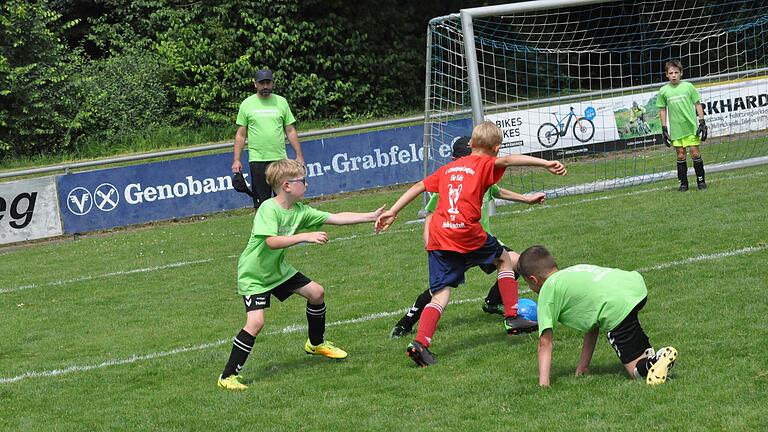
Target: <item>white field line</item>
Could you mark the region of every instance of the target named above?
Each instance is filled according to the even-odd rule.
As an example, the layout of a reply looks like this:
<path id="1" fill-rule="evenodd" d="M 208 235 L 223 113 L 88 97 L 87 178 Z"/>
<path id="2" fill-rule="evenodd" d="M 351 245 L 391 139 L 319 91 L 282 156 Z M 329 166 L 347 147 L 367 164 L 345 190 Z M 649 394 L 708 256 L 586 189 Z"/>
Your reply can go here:
<path id="1" fill-rule="evenodd" d="M 52 281 L 44 284 L 32 284 L 19 286 L 11 288 L 0 289 L 0 294 L 7 293 L 34 288 L 56 286 L 87 281 L 96 279 L 150 272 L 169 269 L 210 262 L 214 259 L 204 259 L 202 260 L 177 262 L 159 266 L 122 271 L 112 272 L 98 275 L 86 276 L 70 279 Z"/>
<path id="2" fill-rule="evenodd" d="M 84 372 L 114 366 L 130 364 L 174 355 L 217 347 L 231 343 L 231 339 L 221 339 L 214 342 L 173 349 L 173 350 L 140 355 L 135 355 L 122 359 L 107 360 L 98 364 L 72 366 L 61 369 L 42 371 L 32 371 L 13 377 L 0 377 L 0 384 L 7 384 L 33 378 L 51 377 L 78 372 Z M 382 312 L 363 316 L 358 318 L 327 323 L 326 327 L 361 323 L 382 318 L 404 314 L 405 310 L 400 310 L 389 312 Z M 306 330 L 306 324 L 301 325 L 290 325 L 278 330 L 265 332 L 267 334 L 286 334 L 295 333 Z M 450 302 L 451 305 L 480 301 L 483 297 L 478 298 L 463 299 Z M 524 288 L 521 293 L 531 292 Z"/>
<path id="3" fill-rule="evenodd" d="M 768 246 L 756 246 L 752 247 L 746 247 L 741 249 L 716 253 L 715 254 L 699 255 L 682 260 L 659 264 L 654 266 L 636 269 L 639 272 L 643 272 L 655 270 L 659 270 L 677 266 L 681 266 L 702 261 L 713 261 L 728 257 L 746 254 L 763 250 Z"/>
<path id="4" fill-rule="evenodd" d="M 122 276 L 132 274 L 149 272 L 181 267 L 214 261 L 214 258 L 201 260 L 177 262 L 159 266 L 129 270 L 63 280 L 57 280 L 42 284 L 32 284 L 0 289 L 0 294 L 9 293 L 28 289 L 49 287 L 81 282 L 96 279 Z M 602 201 L 631 196 L 667 189 L 663 187 L 654 188 L 611 195 L 587 198 L 567 203 L 555 204 L 545 204 L 528 207 L 518 210 L 500 212 L 494 217 L 499 217 L 552 208 L 564 207 L 598 201 Z M 377 234 L 371 233 L 367 234 L 353 235 L 332 239 L 328 242 L 341 242 L 376 236 Z M 767 172 L 762 171 L 748 174 L 719 177 L 718 181 L 739 179 L 765 175 Z M 390 231 L 391 234 L 417 231 L 417 228 L 408 228 Z M 405 225 L 424 222 L 423 218 L 405 222 Z M 224 258 L 237 258 L 239 255 L 231 255 Z M 511 202 L 504 202 L 504 204 L 516 204 Z"/>
<path id="5" fill-rule="evenodd" d="M 66 368 L 43 371 L 32 371 L 12 377 L 0 377 L 0 384 L 7 384 L 33 378 L 50 377 L 77 372 L 83 372 L 113 366 L 129 364 L 188 352 L 204 350 L 209 348 L 216 347 L 230 343 L 231 339 L 222 339 L 213 342 L 187 347 L 177 348 L 173 350 L 141 355 L 134 355 L 127 358 L 108 360 L 98 364 L 70 366 Z M 696 262 L 718 260 L 723 258 L 761 251 L 767 248 L 768 246 L 761 246 L 757 247 L 747 247 L 736 250 L 692 257 L 686 259 L 664 263 L 649 267 L 637 269 L 639 271 L 659 270 L 675 266 L 681 266 Z M 375 313 L 352 319 L 336 321 L 327 324 L 327 327 L 361 323 L 378 319 L 402 314 L 404 310 Z M 275 331 L 267 332 L 265 334 L 287 334 L 302 331 L 306 328 L 306 324 L 294 324 Z M 483 298 L 473 298 L 451 301 L 453 305 L 479 301 Z M 529 293 L 529 289 L 521 289 L 519 293 Z"/>

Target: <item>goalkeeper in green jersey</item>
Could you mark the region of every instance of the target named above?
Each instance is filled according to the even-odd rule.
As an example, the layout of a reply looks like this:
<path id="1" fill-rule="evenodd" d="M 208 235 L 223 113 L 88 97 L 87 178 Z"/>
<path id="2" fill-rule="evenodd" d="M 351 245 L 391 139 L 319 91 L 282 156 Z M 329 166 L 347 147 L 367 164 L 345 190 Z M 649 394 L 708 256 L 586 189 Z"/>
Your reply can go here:
<path id="1" fill-rule="evenodd" d="M 483 197 L 480 222 L 487 232 L 489 231 L 489 203 L 496 198 L 530 204 L 538 204 L 543 202 L 546 196 L 542 192 L 524 195 L 501 188 L 497 185 L 492 185 Z M 416 298 L 412 306 L 398 321 L 390 332 L 390 338 L 399 338 L 411 332 L 414 326 L 419 320 L 424 307 L 431 302 L 432 297 L 431 290 L 427 289 Z M 483 311 L 493 314 L 504 315 L 504 309 L 497 281 L 490 288 L 482 306 Z M 454 160 L 472 154 L 469 145 L 470 137 L 460 137 L 453 145 L 452 156 Z M 424 225 L 424 239 L 425 247 L 428 242 L 428 231 L 431 215 L 436 209 L 439 195 L 435 192 L 426 206 L 427 215 Z M 479 266 L 485 272 L 489 274 L 496 271 L 495 265 Z M 516 262 L 518 254 L 502 244 L 509 254 L 514 264 Z"/>
<path id="2" fill-rule="evenodd" d="M 657 95 L 656 104 L 660 109 L 659 115 L 662 126 L 663 141 L 666 145 L 675 147 L 677 158 L 677 172 L 680 185 L 678 190 L 683 192 L 688 190 L 686 147 L 690 150 L 692 160 L 697 180 L 698 189 L 702 190 L 707 188 L 703 161 L 700 154 L 699 145 L 707 139 L 708 132 L 699 93 L 692 84 L 681 80 L 683 73 L 682 63 L 678 60 L 670 60 L 665 65 L 665 73 L 670 82 L 661 88 Z"/>
<path id="3" fill-rule="evenodd" d="M 677 357 L 677 349 L 667 346 L 655 352 L 640 324 L 638 314 L 647 302 L 647 289 L 643 278 L 638 272 L 580 264 L 560 270 L 550 252 L 542 246 L 533 246 L 523 251 L 518 260 L 518 269 L 532 290 L 538 294 L 538 329 L 540 338 L 538 348 L 539 386 L 549 386 L 553 346 L 553 333 L 557 323 L 584 333 L 582 350 L 575 372 L 577 376 L 587 374 L 599 332 L 604 332 L 630 377 L 645 380 L 647 384 L 654 385 L 666 382 L 669 371 Z"/>

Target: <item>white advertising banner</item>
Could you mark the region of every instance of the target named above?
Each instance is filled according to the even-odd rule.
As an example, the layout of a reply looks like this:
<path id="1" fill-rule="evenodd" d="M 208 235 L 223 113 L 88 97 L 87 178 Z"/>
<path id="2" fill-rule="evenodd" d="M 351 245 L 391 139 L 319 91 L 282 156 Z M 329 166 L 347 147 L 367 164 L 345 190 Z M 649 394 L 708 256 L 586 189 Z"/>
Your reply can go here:
<path id="1" fill-rule="evenodd" d="M 656 98 L 658 90 L 649 92 L 628 94 L 604 99 L 598 99 L 490 115 L 486 115 L 486 120 L 493 121 L 501 128 L 503 136 L 501 154 L 527 154 L 556 149 L 559 155 L 568 155 L 602 150 L 592 144 L 622 142 L 622 146 L 612 146 L 613 149 L 623 149 L 639 145 L 660 144 L 656 138 L 662 133 Z M 715 85 L 702 85 L 698 88 L 704 110 L 710 137 L 729 135 L 768 129 L 768 76 Z"/>
<path id="2" fill-rule="evenodd" d="M 526 154 L 586 145 L 601 142 L 618 140 L 618 136 L 611 106 L 604 101 L 597 100 L 593 101 L 584 101 L 561 105 L 489 115 L 485 119 L 495 122 L 501 129 L 503 137 L 500 154 Z"/>
<path id="3" fill-rule="evenodd" d="M 5 244 L 62 235 L 62 230 L 55 181 L 55 177 L 44 177 L 39 178 L 0 183 L 0 244 Z"/>

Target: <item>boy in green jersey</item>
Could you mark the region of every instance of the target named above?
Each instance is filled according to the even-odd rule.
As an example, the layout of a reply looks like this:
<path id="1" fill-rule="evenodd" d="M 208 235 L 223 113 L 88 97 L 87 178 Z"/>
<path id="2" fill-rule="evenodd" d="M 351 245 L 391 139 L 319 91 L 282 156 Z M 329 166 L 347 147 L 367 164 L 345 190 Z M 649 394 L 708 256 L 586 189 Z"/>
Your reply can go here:
<path id="1" fill-rule="evenodd" d="M 666 146 L 675 146 L 677 157 L 677 172 L 680 185 L 678 190 L 683 192 L 688 190 L 686 147 L 689 148 L 697 180 L 698 189 L 702 190 L 707 188 L 703 161 L 700 154 L 699 145 L 707 139 L 708 131 L 704 118 L 704 114 L 699 93 L 692 84 L 681 80 L 683 73 L 682 63 L 678 60 L 670 60 L 665 65 L 665 73 L 670 82 L 661 88 L 657 96 L 656 105 L 660 108 L 659 115 L 662 126 L 662 134 Z"/>
<path id="2" fill-rule="evenodd" d="M 543 202 L 546 196 L 542 192 L 524 195 L 501 188 L 497 185 L 493 185 L 488 189 L 483 198 L 480 223 L 488 233 L 490 222 L 488 206 L 490 201 L 496 198 L 530 204 L 538 204 Z M 419 320 L 424 307 L 431 302 L 432 297 L 431 290 L 427 289 L 416 298 L 412 306 L 398 321 L 390 332 L 390 338 L 396 338 L 401 337 L 411 332 L 414 326 Z M 503 303 L 497 280 L 490 288 L 482 306 L 483 311 L 494 314 L 504 315 Z M 452 158 L 455 160 L 471 154 L 471 149 L 469 145 L 470 137 L 459 137 L 452 146 Z M 428 243 L 428 229 L 431 217 L 437 206 L 439 194 L 433 193 L 425 209 L 428 213 L 425 219 L 423 235 L 425 247 Z M 513 268 L 516 263 L 518 254 L 502 244 L 509 254 L 513 262 Z M 496 271 L 496 266 L 479 266 L 487 275 Z"/>
<path id="3" fill-rule="evenodd" d="M 553 257 L 544 246 L 532 246 L 521 254 L 518 261 L 518 268 L 531 289 L 538 294 L 538 326 L 540 338 L 538 348 L 539 386 L 549 386 L 554 327 L 558 321 L 566 326 L 585 333 L 581 355 L 576 370 L 577 376 L 587 373 L 599 332 L 606 332 L 608 340 L 631 377 L 645 380 L 649 385 L 664 384 L 677 356 L 677 350 L 672 347 L 665 347 L 654 353 L 648 338 L 638 321 L 638 313 L 647 302 L 647 290 L 642 276 L 637 272 L 580 264 L 559 270 Z"/>
<path id="4" fill-rule="evenodd" d="M 324 339 L 326 310 L 323 287 L 305 276 L 284 260 L 285 248 L 302 243 L 324 244 L 328 242 L 327 232 L 313 231 L 324 224 L 343 225 L 373 222 L 384 212 L 384 206 L 370 213 L 358 213 L 346 212 L 333 214 L 317 210 L 300 202 L 307 190 L 305 166 L 299 161 L 286 159 L 273 162 L 267 169 L 265 177 L 277 195 L 263 202 L 255 216 L 250 239 L 238 262 L 238 293 L 242 296 L 246 311 L 246 324 L 234 339 L 230 357 L 218 381 L 218 386 L 225 389 L 242 390 L 248 388 L 243 384 L 239 373 L 252 349 L 255 338 L 263 328 L 265 320 L 265 309 L 270 307 L 270 299 L 272 295 L 282 302 L 293 294 L 297 294 L 307 299 L 306 314 L 308 325 L 308 339 L 304 346 L 305 353 L 339 359 L 347 358 L 347 353 Z"/>

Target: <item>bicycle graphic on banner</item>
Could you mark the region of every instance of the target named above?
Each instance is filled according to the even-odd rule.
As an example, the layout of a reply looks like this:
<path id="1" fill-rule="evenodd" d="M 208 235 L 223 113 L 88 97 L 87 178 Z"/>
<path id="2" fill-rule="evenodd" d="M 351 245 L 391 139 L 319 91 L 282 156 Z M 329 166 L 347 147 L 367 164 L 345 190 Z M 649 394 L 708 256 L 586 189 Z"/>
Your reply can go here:
<path id="1" fill-rule="evenodd" d="M 546 148 L 551 148 L 555 146 L 560 137 L 564 137 L 568 131 L 572 120 L 575 119 L 572 129 L 573 136 L 580 142 L 585 143 L 592 139 L 594 135 L 595 129 L 594 123 L 586 117 L 580 117 L 574 112 L 574 108 L 570 107 L 569 113 L 564 117 L 559 119 L 556 113 L 551 113 L 555 120 L 555 123 L 548 122 L 541 125 L 538 130 L 537 135 L 538 140 L 541 145 Z"/>

